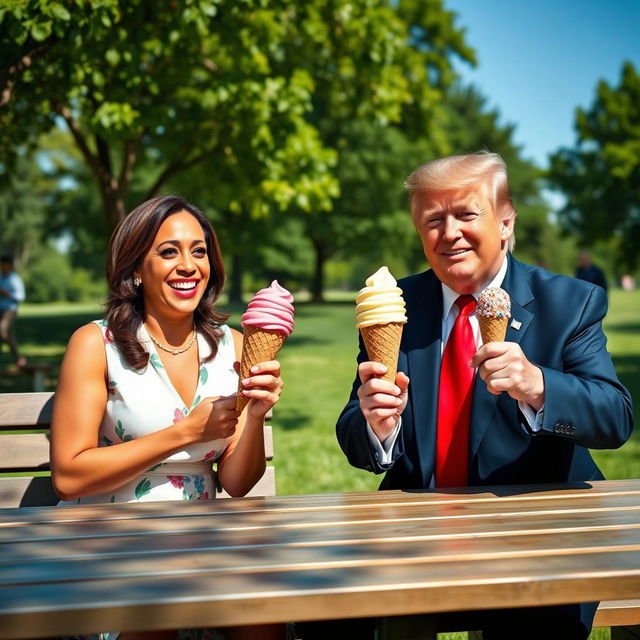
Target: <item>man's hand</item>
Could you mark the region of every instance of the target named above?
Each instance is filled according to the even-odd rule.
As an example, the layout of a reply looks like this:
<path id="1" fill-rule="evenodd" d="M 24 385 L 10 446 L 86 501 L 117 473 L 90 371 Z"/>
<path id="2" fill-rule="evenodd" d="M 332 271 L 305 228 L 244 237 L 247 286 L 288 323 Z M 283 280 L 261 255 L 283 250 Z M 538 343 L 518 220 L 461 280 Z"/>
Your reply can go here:
<path id="1" fill-rule="evenodd" d="M 479 348 L 471 362 L 471 367 L 478 367 L 478 373 L 485 382 L 489 392 L 498 395 L 503 392 L 507 392 L 515 400 L 528 404 L 537 412 L 544 404 L 544 378 L 541 370 L 528 360 L 517 343 L 509 342 L 490 342 Z"/>
<path id="2" fill-rule="evenodd" d="M 360 407 L 365 418 L 380 441 L 384 442 L 393 431 L 395 426 L 407 403 L 407 391 L 409 379 L 404 373 L 400 372 L 396 375 L 395 383 L 380 378 L 386 373 L 386 367 L 380 363 L 368 361 L 360 363 L 358 371 L 362 384 L 358 391 Z"/>

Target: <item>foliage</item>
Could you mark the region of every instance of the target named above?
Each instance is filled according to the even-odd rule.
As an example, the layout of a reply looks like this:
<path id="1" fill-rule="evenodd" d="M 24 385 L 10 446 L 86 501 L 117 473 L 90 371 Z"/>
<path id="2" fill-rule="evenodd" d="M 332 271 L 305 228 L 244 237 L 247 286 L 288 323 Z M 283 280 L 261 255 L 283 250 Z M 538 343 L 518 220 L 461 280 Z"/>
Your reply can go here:
<path id="1" fill-rule="evenodd" d="M 619 86 L 611 86 L 605 81 L 599 82 L 593 104 L 588 110 L 577 108 L 575 122 L 577 141 L 573 148 L 564 148 L 552 155 L 548 177 L 551 184 L 561 190 L 568 201 L 559 214 L 562 225 L 568 232 L 577 233 L 584 244 L 590 245 L 597 241 L 617 237 L 619 242 L 618 260 L 621 266 L 633 268 L 640 264 L 637 248 L 640 242 L 640 76 L 630 61 L 623 65 Z"/>
<path id="2" fill-rule="evenodd" d="M 327 13 L 325 1 L 317 10 L 323 17 L 323 30 L 332 30 L 336 37 L 326 39 L 330 46 L 320 46 L 323 36 L 310 32 L 317 53 L 310 61 L 309 73 L 315 80 L 311 121 L 317 126 L 324 144 L 339 152 L 335 172 L 340 184 L 340 195 L 335 201 L 329 216 L 313 211 L 303 219 L 315 252 L 315 268 L 311 289 L 315 300 L 321 300 L 324 287 L 323 271 L 326 260 L 337 253 L 379 255 L 381 247 L 399 239 L 399 251 L 410 241 L 406 216 L 394 216 L 402 205 L 402 181 L 413 164 L 427 152 L 436 153 L 446 149 L 444 137 L 436 125 L 444 92 L 454 79 L 452 57 L 474 62 L 473 52 L 465 43 L 462 30 L 454 27 L 454 14 L 445 10 L 441 0 L 402 0 L 398 2 L 348 3 L 341 12 Z M 388 231 L 399 234 L 399 238 L 388 237 Z"/>
<path id="3" fill-rule="evenodd" d="M 20 154 L 16 159 L 16 169 L 13 181 L 0 192 L 0 227 L 1 231 L 0 253 L 14 256 L 18 271 L 28 261 L 31 253 L 36 250 L 40 240 L 42 226 L 46 215 L 46 204 L 55 188 L 53 181 L 48 179 L 26 154 Z"/>
<path id="4" fill-rule="evenodd" d="M 515 124 L 501 124 L 499 110 L 487 108 L 487 100 L 475 87 L 457 85 L 447 96 L 445 101 L 446 115 L 444 126 L 451 153 L 468 153 L 484 150 L 499 153 L 503 158 L 507 166 L 511 196 L 518 214 L 516 228 L 516 254 L 529 262 L 543 264 L 554 271 L 562 271 L 568 266 L 559 262 L 557 228 L 549 222 L 547 205 L 542 196 L 542 174 L 534 163 L 523 157 L 521 148 L 514 142 Z"/>
<path id="5" fill-rule="evenodd" d="M 145 198 L 155 194 L 168 179 L 207 160 L 212 167 L 237 163 L 241 168 L 248 157 L 272 165 L 277 164 L 277 153 L 291 137 L 305 128 L 300 116 L 308 109 L 313 80 L 291 60 L 283 60 L 283 39 L 295 41 L 298 24 L 296 5 L 286 2 L 263 3 L 258 0 L 176 0 L 170 3 L 106 0 L 77 1 L 70 12 L 65 1 L 14 3 L 0 15 L 0 43 L 4 110 L 0 118 L 0 159 L 10 171 L 14 165 L 15 150 L 26 142 L 34 142 L 38 133 L 52 129 L 57 118 L 65 121 L 83 158 L 99 185 L 108 233 L 125 213 L 130 186 L 137 165 L 151 167 Z M 275 184 L 270 187 L 281 200 L 285 198 Z M 324 186 L 315 184 L 308 191 L 321 192 Z"/>
<path id="6" fill-rule="evenodd" d="M 103 299 L 105 294 L 104 284 L 96 281 L 89 271 L 80 267 L 73 268 L 68 254 L 63 254 L 51 247 L 42 244 L 26 264 L 21 273 L 25 282 L 26 292 L 26 299 L 30 302 L 78 301 Z"/>

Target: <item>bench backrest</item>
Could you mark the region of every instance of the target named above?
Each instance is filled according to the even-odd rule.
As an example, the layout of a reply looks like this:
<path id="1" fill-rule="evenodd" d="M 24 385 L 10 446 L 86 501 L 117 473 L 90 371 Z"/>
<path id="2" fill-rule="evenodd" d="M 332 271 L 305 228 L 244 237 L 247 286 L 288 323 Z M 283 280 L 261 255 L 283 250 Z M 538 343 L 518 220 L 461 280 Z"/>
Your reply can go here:
<path id="1" fill-rule="evenodd" d="M 53 402 L 53 393 L 47 392 L 13 393 L 0 394 L 0 508 L 23 506 L 42 506 L 56 504 L 59 500 L 53 489 L 50 476 L 49 447 L 49 431 Z M 275 495 L 275 469 L 268 465 L 265 473 L 248 495 L 253 496 L 264 496 Z M 265 458 L 269 461 L 273 459 L 273 443 L 271 426 L 265 424 Z M 229 497 L 224 491 L 216 491 L 216 498 Z"/>

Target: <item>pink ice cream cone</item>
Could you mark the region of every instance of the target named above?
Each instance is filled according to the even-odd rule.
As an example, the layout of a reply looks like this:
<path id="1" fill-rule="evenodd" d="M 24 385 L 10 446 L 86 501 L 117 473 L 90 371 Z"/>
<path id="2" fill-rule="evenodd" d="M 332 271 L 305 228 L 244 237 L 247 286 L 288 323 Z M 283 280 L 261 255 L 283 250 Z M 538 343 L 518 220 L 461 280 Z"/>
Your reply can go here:
<path id="1" fill-rule="evenodd" d="M 259 290 L 249 303 L 241 321 L 243 328 L 243 347 L 240 365 L 240 375 L 236 405 L 237 411 L 242 411 L 250 399 L 242 395 L 242 380 L 251 376 L 250 370 L 256 363 L 273 360 L 293 329 L 294 323 L 293 295 L 274 280 L 269 287 Z"/>

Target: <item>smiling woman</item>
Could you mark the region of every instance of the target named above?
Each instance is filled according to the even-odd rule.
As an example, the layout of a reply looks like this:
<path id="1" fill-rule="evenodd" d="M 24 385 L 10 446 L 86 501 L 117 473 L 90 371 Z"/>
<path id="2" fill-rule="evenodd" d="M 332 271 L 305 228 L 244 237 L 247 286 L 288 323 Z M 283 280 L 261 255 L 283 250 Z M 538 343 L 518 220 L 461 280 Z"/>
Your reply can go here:
<path id="1" fill-rule="evenodd" d="M 250 400 L 242 412 L 236 411 L 237 363 L 242 347 L 242 335 L 224 324 L 226 317 L 215 306 L 224 284 L 224 269 L 215 231 L 201 211 L 177 196 L 165 196 L 141 204 L 120 223 L 111 239 L 108 252 L 107 275 L 110 293 L 104 319 L 85 325 L 73 334 L 62 364 L 51 425 L 51 474 L 57 494 L 69 504 L 213 498 L 214 494 L 212 464 L 217 461 L 219 480 L 230 496 L 245 495 L 265 472 L 263 427 L 265 413 L 278 401 L 282 384 L 277 361 L 259 363 L 241 391 Z M 260 628 L 235 628 L 224 631 L 227 638 L 283 638 L 285 628 L 277 625 Z M 209 630 L 177 632 L 183 638 L 211 637 Z M 141 635 L 120 634 L 121 640 L 140 639 Z M 120 635 L 115 632 L 101 635 L 110 640 Z"/>

